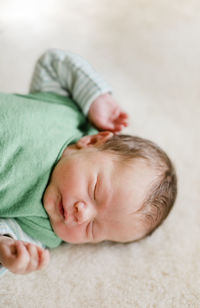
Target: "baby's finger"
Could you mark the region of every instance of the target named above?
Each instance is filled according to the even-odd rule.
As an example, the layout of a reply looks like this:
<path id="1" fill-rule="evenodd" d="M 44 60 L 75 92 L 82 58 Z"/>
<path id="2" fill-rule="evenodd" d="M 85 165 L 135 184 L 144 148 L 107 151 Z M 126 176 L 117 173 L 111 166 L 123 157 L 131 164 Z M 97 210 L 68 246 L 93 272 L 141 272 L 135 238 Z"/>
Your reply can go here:
<path id="1" fill-rule="evenodd" d="M 119 112 L 114 114 L 110 117 L 110 120 L 116 122 L 116 121 L 123 122 L 127 122 L 128 120 L 128 115 L 125 113 L 123 112 Z"/>
<path id="2" fill-rule="evenodd" d="M 39 264 L 37 270 L 40 270 L 45 268 L 48 264 L 50 259 L 50 255 L 48 250 L 41 249 L 41 251 L 38 251 L 39 255 L 39 260 L 40 258 Z"/>
<path id="3" fill-rule="evenodd" d="M 119 116 L 119 117 L 124 119 L 128 119 L 128 114 L 125 112 L 121 112 Z"/>
<path id="4" fill-rule="evenodd" d="M 125 126 L 126 128 L 128 125 L 128 121 L 121 121 L 121 125 Z"/>
<path id="5" fill-rule="evenodd" d="M 39 261 L 39 258 L 37 248 L 34 244 L 30 243 L 29 242 L 26 246 L 27 250 L 29 254 L 30 260 L 29 258 L 29 263 L 26 269 L 26 273 L 32 272 L 33 271 L 37 269 Z"/>
<path id="6" fill-rule="evenodd" d="M 123 129 L 123 125 L 117 125 L 116 127 L 116 131 L 118 131 L 118 132 L 122 130 Z"/>
<path id="7" fill-rule="evenodd" d="M 27 267 L 29 262 L 29 256 L 25 246 L 24 245 L 21 241 L 16 241 L 16 253 L 15 262 L 13 262 L 13 264 L 10 269 L 13 272 L 19 274 L 23 274 Z"/>
<path id="8" fill-rule="evenodd" d="M 102 130 L 104 130 L 113 131 L 114 127 L 114 123 L 112 121 L 109 121 L 99 124 L 98 128 Z"/>
<path id="9" fill-rule="evenodd" d="M 123 129 L 123 125 L 115 125 L 112 131 L 115 133 L 119 132 Z"/>
<path id="10" fill-rule="evenodd" d="M 115 121 L 115 125 L 117 125 L 128 126 L 128 119 L 126 118 L 122 119 L 124 118 L 117 118 Z"/>
<path id="11" fill-rule="evenodd" d="M 0 246 L 1 263 L 6 267 L 8 268 L 9 267 L 12 265 L 16 258 L 16 248 L 15 246 L 17 245 L 8 245 L 4 244 Z"/>

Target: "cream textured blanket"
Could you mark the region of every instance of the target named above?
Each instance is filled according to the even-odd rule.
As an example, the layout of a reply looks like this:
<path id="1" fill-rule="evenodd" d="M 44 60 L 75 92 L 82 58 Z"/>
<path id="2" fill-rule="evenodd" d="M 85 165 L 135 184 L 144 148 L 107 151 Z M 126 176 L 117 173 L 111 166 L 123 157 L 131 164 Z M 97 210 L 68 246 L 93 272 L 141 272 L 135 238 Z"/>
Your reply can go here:
<path id="1" fill-rule="evenodd" d="M 113 87 L 115 96 L 130 114 L 130 125 L 125 132 L 142 136 L 156 141 L 169 153 L 177 168 L 179 183 L 179 192 L 176 204 L 168 219 L 153 235 L 139 242 L 126 245 L 108 242 L 97 245 L 64 245 L 51 251 L 51 262 L 48 269 L 25 276 L 6 274 L 0 282 L 0 308 L 10 307 L 87 308 L 131 307 L 136 308 L 171 308 L 200 307 L 200 121 L 200 42 L 200 3 L 194 0 L 162 0 L 114 0 L 28 0 L 0 0 L 0 91 L 26 93 L 30 81 L 34 63 L 39 55 L 47 48 L 54 47 L 65 49 L 81 54 L 96 68 Z"/>

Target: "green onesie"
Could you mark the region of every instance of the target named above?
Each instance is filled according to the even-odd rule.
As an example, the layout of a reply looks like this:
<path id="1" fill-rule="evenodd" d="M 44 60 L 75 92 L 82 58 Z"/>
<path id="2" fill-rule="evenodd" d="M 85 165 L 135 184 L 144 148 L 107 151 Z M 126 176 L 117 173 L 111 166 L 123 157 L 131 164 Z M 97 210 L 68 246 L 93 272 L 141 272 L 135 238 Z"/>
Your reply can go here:
<path id="1" fill-rule="evenodd" d="M 63 241 L 54 233 L 42 202 L 42 198 L 50 176 L 51 172 L 61 156 L 63 151 L 69 144 L 74 143 L 84 135 L 93 134 L 97 132 L 89 123 L 77 105 L 68 97 L 52 93 L 38 93 L 26 95 L 8 94 L 1 93 L 0 96 L 0 200 L 0 218 L 15 218 L 23 230 L 25 232 L 34 239 L 36 239 L 46 246 L 52 248 L 57 246 Z"/>

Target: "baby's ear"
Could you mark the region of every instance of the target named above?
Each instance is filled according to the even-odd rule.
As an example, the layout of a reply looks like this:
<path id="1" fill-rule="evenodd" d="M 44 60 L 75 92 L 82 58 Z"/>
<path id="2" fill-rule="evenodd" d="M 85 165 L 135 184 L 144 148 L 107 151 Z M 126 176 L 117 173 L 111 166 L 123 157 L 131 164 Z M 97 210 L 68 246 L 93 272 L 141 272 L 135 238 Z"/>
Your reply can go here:
<path id="1" fill-rule="evenodd" d="M 93 135 L 88 135 L 81 138 L 76 144 L 76 145 L 79 149 L 87 147 L 95 147 L 100 145 L 104 143 L 113 136 L 113 133 L 108 131 L 102 131 L 97 134 Z"/>

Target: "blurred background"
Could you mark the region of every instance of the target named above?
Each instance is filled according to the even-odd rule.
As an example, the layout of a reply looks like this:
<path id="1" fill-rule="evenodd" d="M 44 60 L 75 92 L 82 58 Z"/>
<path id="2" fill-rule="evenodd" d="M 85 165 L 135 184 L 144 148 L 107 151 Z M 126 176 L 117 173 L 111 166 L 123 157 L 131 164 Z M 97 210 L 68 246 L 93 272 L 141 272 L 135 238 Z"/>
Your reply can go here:
<path id="1" fill-rule="evenodd" d="M 193 0 L 101 0 L 0 0 L 0 92 L 10 92 L 27 93 L 35 62 L 40 55 L 48 48 L 62 48 L 80 54 L 99 71 L 113 88 L 113 94 L 119 102 L 130 115 L 130 125 L 124 131 L 133 134 L 140 135 L 158 142 L 169 154 L 176 166 L 179 179 L 179 192 L 176 206 L 166 225 L 166 234 L 165 242 L 169 230 L 173 230 L 170 244 L 172 248 L 171 255 L 175 248 L 178 255 L 177 260 L 193 252 L 190 263 L 195 265 L 197 277 L 190 276 L 191 282 L 200 277 L 194 258 L 199 256 L 200 250 L 199 242 L 200 226 L 200 189 L 199 185 L 200 169 L 200 71 L 200 1 Z M 196 234 L 196 242 L 193 238 Z M 193 305 L 188 307 L 198 307 Z"/>

